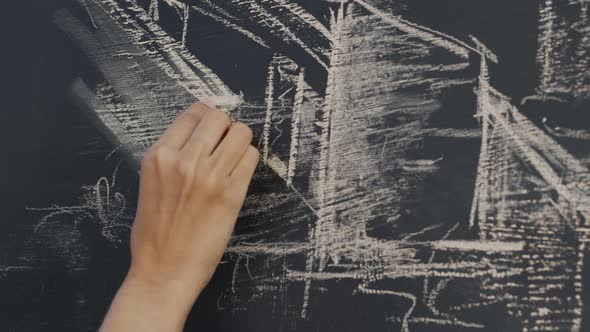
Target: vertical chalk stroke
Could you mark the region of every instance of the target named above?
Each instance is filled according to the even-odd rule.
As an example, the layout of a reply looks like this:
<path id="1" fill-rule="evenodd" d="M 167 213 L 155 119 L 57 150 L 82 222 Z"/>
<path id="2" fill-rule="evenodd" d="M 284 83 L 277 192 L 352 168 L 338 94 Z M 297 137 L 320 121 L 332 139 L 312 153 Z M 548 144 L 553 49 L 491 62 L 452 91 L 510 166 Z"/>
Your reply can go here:
<path id="1" fill-rule="evenodd" d="M 480 199 L 480 192 L 486 192 L 484 187 L 482 188 L 487 180 L 488 176 L 487 172 L 489 163 L 491 162 L 488 158 L 488 146 L 490 117 L 489 110 L 490 103 L 489 98 L 489 76 L 486 56 L 482 56 L 480 60 L 480 72 L 478 80 L 479 84 L 477 95 L 477 111 L 476 115 L 479 119 L 482 130 L 482 134 L 479 158 L 478 161 L 478 171 L 476 175 L 474 196 L 472 202 L 469 221 L 469 226 L 472 227 L 475 225 L 475 217 L 476 211 L 485 211 L 486 207 L 478 208 L 478 204 L 482 202 Z M 482 220 L 484 216 L 480 215 L 478 219 Z M 479 45 L 480 49 L 482 49 L 484 45 Z"/>
<path id="2" fill-rule="evenodd" d="M 268 162 L 270 139 L 270 132 L 271 126 L 272 114 L 274 103 L 273 97 L 274 93 L 274 87 L 275 67 L 273 63 L 271 63 L 268 68 L 267 84 L 266 91 L 266 113 L 263 130 L 262 137 L 262 159 L 263 163 L 267 164 Z"/>
<path id="3" fill-rule="evenodd" d="M 264 166 L 254 180 L 262 189 L 255 187 L 241 215 L 248 223 L 246 231 L 235 234 L 227 253 L 235 265 L 225 307 L 238 307 L 269 299 L 282 312 L 281 320 L 315 319 L 315 300 L 331 295 L 332 286 L 350 284 L 350 301 L 387 297 L 400 304 L 399 309 L 382 307 L 383 321 L 406 332 L 421 325 L 475 329 L 488 328 L 469 313 L 499 304 L 526 330 L 580 330 L 582 325 L 582 279 L 590 213 L 590 176 L 587 166 L 521 113 L 511 100 L 492 85 L 488 65 L 502 61 L 475 36 L 467 41 L 403 18 L 403 3 L 364 0 L 321 2 L 330 17 L 313 14 L 294 0 L 208 0 L 189 4 L 176 0 L 150 1 L 144 9 L 132 0 L 95 0 L 90 2 L 105 39 L 96 41 L 66 14 L 56 22 L 70 33 L 103 72 L 106 80 L 92 91 L 77 89 L 121 142 L 152 142 L 172 117 L 170 113 L 191 98 L 212 95 L 235 102 L 237 93 L 229 90 L 224 81 L 184 47 L 193 27 L 203 15 L 238 33 L 248 42 L 275 52 L 264 74 L 267 78 L 264 96 L 244 96 L 246 101 L 229 113 L 252 125 L 259 140 Z M 579 97 L 588 96 L 588 31 L 587 3 L 564 0 L 547 0 L 541 3 L 539 35 L 539 95 L 567 93 Z M 465 220 L 457 220 L 457 213 L 434 217 L 420 214 L 427 206 L 414 203 L 433 191 L 428 179 L 445 177 L 454 158 L 443 140 L 480 142 L 478 149 L 464 151 L 474 159 L 471 204 L 463 210 Z M 457 128 L 449 121 L 431 128 L 431 119 L 441 111 L 440 95 L 467 87 L 476 90 L 471 97 L 479 127 Z M 438 300 L 458 282 L 478 284 L 480 292 L 450 307 L 441 307 Z M 163 4 L 177 9 L 184 30 L 176 41 L 159 26 L 159 8 Z M 150 94 L 167 115 L 160 119 L 138 111 L 147 105 L 137 100 L 139 94 Z M 303 52 L 325 71 L 325 84 L 309 84 L 315 73 L 300 56 Z M 138 69 L 133 81 L 117 81 L 118 68 L 144 68 L 147 63 L 158 70 L 146 72 Z M 167 83 L 188 92 L 174 101 L 163 98 Z M 479 57 L 479 73 L 473 77 L 469 54 Z M 441 153 L 429 153 L 424 146 L 436 139 Z M 564 5 L 579 9 L 575 17 L 561 15 Z M 115 51 L 114 57 L 99 51 L 101 45 Z M 287 299 L 295 290 L 301 293 L 299 300 Z"/>
<path id="4" fill-rule="evenodd" d="M 294 107 L 291 126 L 291 137 L 290 139 L 291 143 L 289 151 L 289 158 L 287 174 L 287 184 L 292 185 L 293 178 L 295 174 L 297 162 L 300 128 L 301 116 L 304 99 L 304 95 L 305 83 L 304 79 L 305 75 L 305 71 L 303 67 L 300 71 L 297 82 Z"/>
<path id="5" fill-rule="evenodd" d="M 149 11 L 149 15 L 155 22 L 159 21 L 159 0 L 150 0 Z"/>
<path id="6" fill-rule="evenodd" d="M 183 18 L 182 16 L 183 23 L 182 38 L 182 43 L 185 47 L 186 46 L 187 42 L 187 36 L 189 28 L 190 10 L 190 8 L 188 4 L 183 4 L 182 9 Z"/>
<path id="7" fill-rule="evenodd" d="M 337 109 L 334 102 L 338 81 L 341 78 L 339 74 L 342 65 L 340 56 L 343 52 L 341 41 L 346 17 L 343 2 L 341 7 L 337 9 L 337 14 L 331 18 L 332 29 L 334 37 L 332 44 L 333 49 L 330 61 L 330 68 L 328 74 L 326 93 L 321 125 L 321 139 L 319 169 L 319 176 L 316 189 L 319 203 L 319 216 L 315 226 L 314 238 L 315 242 L 315 258 L 318 262 L 318 269 L 323 271 L 327 257 L 326 252 L 329 244 L 333 226 L 331 217 L 334 218 L 332 207 L 329 202 L 332 191 L 330 180 L 330 174 L 329 170 L 330 166 L 330 151 L 332 148 L 332 130 L 333 126 L 332 117 Z"/>
<path id="8" fill-rule="evenodd" d="M 331 12 L 330 23 L 332 38 L 332 53 L 330 59 L 330 67 L 328 71 L 327 83 L 320 127 L 321 131 L 318 180 L 314 190 L 318 198 L 319 206 L 319 212 L 317 221 L 310 231 L 310 240 L 315 241 L 313 250 L 308 253 L 306 259 L 306 276 L 301 317 L 307 318 L 313 271 L 318 256 L 321 255 L 322 246 L 317 243 L 321 243 L 323 234 L 323 223 L 325 220 L 325 187 L 329 148 L 329 141 L 332 105 L 331 102 L 334 91 L 335 77 L 335 73 L 338 63 L 338 51 L 343 17 L 342 8 L 337 9 L 339 15 L 337 20 L 333 11 Z"/>
<path id="9" fill-rule="evenodd" d="M 175 9 L 178 16 L 182 23 L 182 30 L 180 39 L 183 46 L 186 46 L 189 27 L 189 21 L 191 13 L 191 9 L 190 5 L 181 1 L 177 0 L 161 0 L 165 3 Z M 152 11 L 152 4 L 150 4 L 149 10 Z M 156 19 L 153 20 L 157 21 Z M 157 2 L 156 5 L 157 7 Z"/>
<path id="10" fill-rule="evenodd" d="M 590 21 L 588 17 L 588 9 L 589 3 L 585 1 L 569 0 L 545 0 L 540 2 L 539 17 L 539 31 L 537 61 L 540 69 L 538 93 L 542 96 L 567 94 L 576 97 L 588 97 L 590 93 L 590 59 Z"/>

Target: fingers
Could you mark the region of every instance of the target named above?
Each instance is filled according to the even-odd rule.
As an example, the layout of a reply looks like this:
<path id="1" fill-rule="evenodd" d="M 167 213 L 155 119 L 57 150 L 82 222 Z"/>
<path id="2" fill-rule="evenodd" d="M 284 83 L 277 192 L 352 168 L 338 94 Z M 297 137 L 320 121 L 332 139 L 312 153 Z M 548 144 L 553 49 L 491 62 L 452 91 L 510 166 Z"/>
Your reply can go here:
<path id="1" fill-rule="evenodd" d="M 251 180 L 259 161 L 259 153 L 257 149 L 250 145 L 249 145 L 245 152 L 233 171 L 230 176 L 235 183 L 243 190 L 243 194 L 245 195 L 249 184 Z"/>
<path id="2" fill-rule="evenodd" d="M 175 120 L 162 135 L 155 145 L 166 146 L 175 149 L 181 149 L 188 140 L 203 117 L 210 108 L 204 104 L 199 102 L 192 105 L 185 111 L 178 116 Z"/>
<path id="3" fill-rule="evenodd" d="M 209 157 L 227 131 L 231 124 L 230 118 L 220 110 L 214 109 L 210 109 L 203 117 L 187 142 L 183 148 L 183 152 L 189 155 L 196 151 Z"/>
<path id="4" fill-rule="evenodd" d="M 230 128 L 226 135 L 212 154 L 213 164 L 218 167 L 220 172 L 228 175 L 232 172 L 247 150 L 252 140 L 252 131 L 244 123 L 235 123 Z"/>
<path id="5" fill-rule="evenodd" d="M 202 158 L 210 158 L 210 165 L 218 169 L 219 173 L 232 177 L 238 182 L 243 182 L 247 186 L 257 165 L 259 158 L 258 151 L 250 145 L 252 138 L 252 132 L 245 124 L 237 123 L 232 126 L 229 117 L 221 111 L 210 107 L 200 101 L 194 104 L 177 118 L 164 133 L 155 145 L 171 148 L 181 151 L 181 158 L 189 158 L 193 163 Z"/>

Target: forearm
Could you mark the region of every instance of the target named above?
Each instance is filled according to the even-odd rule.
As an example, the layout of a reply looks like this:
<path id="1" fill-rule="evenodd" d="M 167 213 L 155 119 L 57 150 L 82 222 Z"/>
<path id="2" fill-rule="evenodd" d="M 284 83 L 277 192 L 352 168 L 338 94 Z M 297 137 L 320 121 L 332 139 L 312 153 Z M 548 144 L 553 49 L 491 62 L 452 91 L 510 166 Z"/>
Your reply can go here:
<path id="1" fill-rule="evenodd" d="M 193 290 L 188 291 L 183 283 L 169 282 L 165 285 L 155 283 L 128 275 L 115 297 L 99 332 L 140 331 L 150 331 L 167 332 L 182 331 L 187 317 L 197 296 Z"/>

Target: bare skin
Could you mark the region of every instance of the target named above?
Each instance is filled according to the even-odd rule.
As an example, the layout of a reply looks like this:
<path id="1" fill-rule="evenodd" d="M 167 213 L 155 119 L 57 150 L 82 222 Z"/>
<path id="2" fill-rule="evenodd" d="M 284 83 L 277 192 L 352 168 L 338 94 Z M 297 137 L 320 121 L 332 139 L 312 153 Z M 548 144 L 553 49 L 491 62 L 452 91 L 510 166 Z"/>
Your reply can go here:
<path id="1" fill-rule="evenodd" d="M 210 280 L 225 250 L 246 195 L 247 189 L 259 160 L 259 152 L 251 144 L 252 132 L 246 125 L 239 123 L 232 124 L 227 116 L 221 111 L 198 102 L 181 114 L 144 156 L 142 163 L 138 209 L 131 233 L 131 265 L 125 280 L 115 297 L 100 330 L 104 332 L 133 331 L 182 331 L 188 314 L 194 302 Z"/>

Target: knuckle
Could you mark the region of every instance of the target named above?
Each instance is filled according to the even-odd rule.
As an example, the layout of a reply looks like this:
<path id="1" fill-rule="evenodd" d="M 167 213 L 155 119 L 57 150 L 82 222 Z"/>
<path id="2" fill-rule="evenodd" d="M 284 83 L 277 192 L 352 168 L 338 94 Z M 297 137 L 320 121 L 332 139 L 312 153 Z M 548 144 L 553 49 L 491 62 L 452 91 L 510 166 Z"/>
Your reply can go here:
<path id="1" fill-rule="evenodd" d="M 187 112 L 184 112 L 179 115 L 176 118 L 173 123 L 190 123 L 194 121 L 195 121 L 195 117 L 191 114 Z"/>
<path id="2" fill-rule="evenodd" d="M 219 121 L 225 126 L 228 127 L 231 125 L 231 121 L 228 115 L 222 111 L 220 110 L 215 110 L 214 113 L 214 115 L 217 119 Z"/>
<path id="3" fill-rule="evenodd" d="M 145 152 L 142 158 L 141 163 L 142 166 L 151 166 L 156 164 L 156 153 L 159 148 L 157 145 L 157 143 L 153 145 L 152 145 L 150 149 Z"/>
<path id="4" fill-rule="evenodd" d="M 203 171 L 198 175 L 199 181 L 199 186 L 206 192 L 209 197 L 218 197 L 224 192 L 225 192 L 229 184 L 229 178 L 226 176 L 222 176 L 212 169 L 207 172 Z"/>
<path id="5" fill-rule="evenodd" d="M 197 102 L 195 103 L 194 103 L 189 107 L 185 113 L 200 113 L 208 111 L 211 108 L 202 102 Z"/>
<path id="6" fill-rule="evenodd" d="M 201 179 L 200 184 L 206 192 L 210 195 L 217 194 L 215 193 L 219 192 L 220 187 L 218 178 L 215 176 L 210 176 L 205 176 L 201 177 Z"/>
<path id="7" fill-rule="evenodd" d="M 235 191 L 231 190 L 226 190 L 223 195 L 223 199 L 225 204 L 229 207 L 240 207 L 242 204 L 242 199 Z"/>
<path id="8" fill-rule="evenodd" d="M 148 162 L 153 160 L 154 156 L 155 145 L 152 146 L 152 147 L 145 152 L 142 158 L 142 162 Z"/>
<path id="9" fill-rule="evenodd" d="M 194 169 L 191 163 L 185 160 L 182 160 L 176 163 L 176 169 L 178 173 L 182 178 L 187 179 L 192 179 L 194 175 Z"/>
<path id="10" fill-rule="evenodd" d="M 198 150 L 200 151 L 204 149 L 205 150 L 212 148 L 214 146 L 212 141 L 211 138 L 210 138 L 206 136 L 201 133 L 195 133 L 193 136 L 193 142 L 191 143 L 193 147 L 193 150 Z"/>
<path id="11" fill-rule="evenodd" d="M 143 160 L 144 163 L 150 165 L 155 165 L 160 168 L 171 166 L 178 160 L 174 151 L 168 148 L 164 147 L 157 147 L 157 148 L 150 150 L 146 155 Z"/>
<path id="12" fill-rule="evenodd" d="M 189 108 L 186 110 L 178 114 L 175 120 L 176 121 L 184 122 L 189 121 L 190 121 L 195 118 L 196 112 L 192 109 L 192 105 L 191 108 Z"/>
<path id="13" fill-rule="evenodd" d="M 180 116 L 183 121 L 191 121 L 191 122 L 195 121 L 199 119 L 199 112 L 193 109 L 189 109 L 181 114 L 181 116 Z"/>
<path id="14" fill-rule="evenodd" d="M 193 179 L 193 182 L 199 187 L 204 187 L 208 180 L 208 175 L 203 171 L 198 168 L 197 169 L 193 169 L 192 175 Z"/>
<path id="15" fill-rule="evenodd" d="M 239 122 L 237 123 L 236 123 L 231 127 L 233 127 L 249 142 L 247 143 L 251 142 L 253 135 L 252 131 L 246 124 Z"/>
<path id="16" fill-rule="evenodd" d="M 260 158 L 260 153 L 257 148 L 251 145 L 248 148 L 247 153 L 251 155 L 253 159 L 257 160 L 257 162 Z"/>
<path id="17" fill-rule="evenodd" d="M 145 153 L 141 161 L 141 169 L 144 169 L 151 168 L 155 165 L 155 161 L 154 154 L 150 149 L 149 151 Z"/>
<path id="18" fill-rule="evenodd" d="M 198 122 L 201 118 L 203 114 L 207 113 L 207 109 L 202 105 L 197 104 L 193 104 L 187 109 L 178 116 L 179 121 L 186 122 L 194 123 Z"/>

